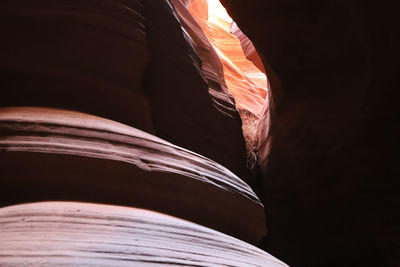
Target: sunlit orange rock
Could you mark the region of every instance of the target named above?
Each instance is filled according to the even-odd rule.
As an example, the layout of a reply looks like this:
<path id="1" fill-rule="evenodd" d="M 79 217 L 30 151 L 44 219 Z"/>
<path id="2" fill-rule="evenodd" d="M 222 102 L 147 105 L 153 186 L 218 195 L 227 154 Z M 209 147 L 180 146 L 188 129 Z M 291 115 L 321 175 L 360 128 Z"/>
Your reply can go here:
<path id="1" fill-rule="evenodd" d="M 213 102 L 217 104 L 216 107 L 229 116 L 234 117 L 237 113 L 235 106 L 233 97 L 226 85 L 223 66 L 217 51 L 206 35 L 202 28 L 187 8 L 186 5 L 179 0 L 170 0 L 174 5 L 175 11 L 184 30 L 184 33 L 201 60 L 201 67 L 202 73 L 207 81 L 209 89 L 209 93 L 213 100 Z"/>
<path id="2" fill-rule="evenodd" d="M 267 93 L 268 82 L 259 57 L 250 41 L 240 30 L 228 15 L 218 0 L 195 0 L 188 3 L 188 8 L 192 15 L 197 21 L 204 31 L 214 48 L 217 52 L 223 65 L 225 80 L 228 87 L 235 99 L 237 108 L 243 110 L 247 110 L 258 117 L 261 113 Z"/>

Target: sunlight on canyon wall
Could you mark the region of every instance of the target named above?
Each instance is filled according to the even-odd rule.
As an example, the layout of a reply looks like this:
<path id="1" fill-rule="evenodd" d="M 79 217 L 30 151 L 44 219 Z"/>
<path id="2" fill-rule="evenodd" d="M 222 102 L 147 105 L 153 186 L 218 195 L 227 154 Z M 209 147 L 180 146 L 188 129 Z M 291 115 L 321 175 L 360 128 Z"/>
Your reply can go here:
<path id="1" fill-rule="evenodd" d="M 225 9 L 218 0 L 192 0 L 187 4 L 187 8 L 203 30 L 219 56 L 223 65 L 225 80 L 228 87 L 234 97 L 237 107 L 242 114 L 247 111 L 258 118 L 261 114 L 262 109 L 267 95 L 268 82 L 260 59 L 251 42 L 240 30 L 227 13 Z"/>

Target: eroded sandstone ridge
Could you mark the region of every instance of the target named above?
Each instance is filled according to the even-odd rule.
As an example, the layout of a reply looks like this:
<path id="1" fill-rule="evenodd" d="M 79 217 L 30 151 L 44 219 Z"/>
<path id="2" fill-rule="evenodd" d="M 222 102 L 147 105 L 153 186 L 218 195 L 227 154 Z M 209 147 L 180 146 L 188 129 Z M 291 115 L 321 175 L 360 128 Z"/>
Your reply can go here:
<path id="1" fill-rule="evenodd" d="M 0 206 L 24 202 L 54 200 L 69 200 L 119 204 L 156 210 L 184 218 L 235 236 L 252 243 L 257 243 L 265 234 L 265 226 L 263 206 L 248 185 L 223 166 L 207 158 L 132 127 L 91 115 L 59 109 L 13 107 L 15 108 L 0 108 L 0 156 L 2 167 L 0 194 Z"/>
<path id="2" fill-rule="evenodd" d="M 12 206 L 0 209 L 0 239 L 2 243 L 0 250 L 0 262 L 2 266 L 35 266 L 39 265 L 54 266 L 208 266 L 266 266 L 277 267 L 286 265 L 265 252 L 247 243 L 202 226 L 174 217 L 152 211 L 118 206 L 68 202 L 44 202 Z"/>

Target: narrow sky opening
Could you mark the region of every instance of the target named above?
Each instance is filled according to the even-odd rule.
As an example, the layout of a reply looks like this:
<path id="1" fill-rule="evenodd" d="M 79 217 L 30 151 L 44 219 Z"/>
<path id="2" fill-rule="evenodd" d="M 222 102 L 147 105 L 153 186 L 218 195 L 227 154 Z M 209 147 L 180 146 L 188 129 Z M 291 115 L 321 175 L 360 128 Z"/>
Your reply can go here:
<path id="1" fill-rule="evenodd" d="M 225 21 L 229 23 L 232 23 L 233 21 L 231 17 L 228 14 L 226 10 L 219 1 L 220 0 L 208 0 L 208 12 L 209 20 L 215 22 L 219 21 L 216 19 L 220 19 Z"/>

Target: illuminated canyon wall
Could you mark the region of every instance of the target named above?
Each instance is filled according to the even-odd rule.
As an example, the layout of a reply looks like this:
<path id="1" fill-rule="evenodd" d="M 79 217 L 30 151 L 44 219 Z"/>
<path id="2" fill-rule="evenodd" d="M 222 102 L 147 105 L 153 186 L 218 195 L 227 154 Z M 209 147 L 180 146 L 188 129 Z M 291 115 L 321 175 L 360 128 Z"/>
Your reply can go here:
<path id="1" fill-rule="evenodd" d="M 238 109 L 242 110 L 246 110 L 259 117 L 263 108 L 267 94 L 267 89 L 268 85 L 265 73 L 258 55 L 249 39 L 243 34 L 227 13 L 221 4 L 216 0 L 195 0 L 189 2 L 187 7 L 196 21 L 202 28 L 219 57 L 223 65 L 224 76 L 227 86 L 234 97 Z"/>
<path id="2" fill-rule="evenodd" d="M 211 73 L 211 77 L 217 76 L 224 92 L 228 95 L 232 95 L 241 117 L 243 134 L 246 141 L 247 157 L 247 163 L 248 167 L 253 168 L 257 163 L 259 157 L 259 153 L 264 154 L 268 153 L 268 149 L 260 149 L 259 142 L 266 142 L 264 138 L 259 138 L 259 129 L 263 128 L 263 134 L 267 135 L 269 127 L 264 127 L 263 121 L 259 120 L 260 116 L 267 117 L 269 113 L 268 104 L 268 82 L 262 62 L 253 44 L 243 33 L 229 16 L 219 1 L 211 0 L 200 0 L 186 1 L 174 0 L 173 3 L 183 27 L 188 35 L 188 39 L 192 42 L 195 50 L 197 50 L 202 62 L 203 71 L 207 78 L 207 74 Z M 214 64 L 209 66 L 210 58 L 213 58 Z M 215 90 L 210 89 L 210 94 L 214 95 Z"/>

